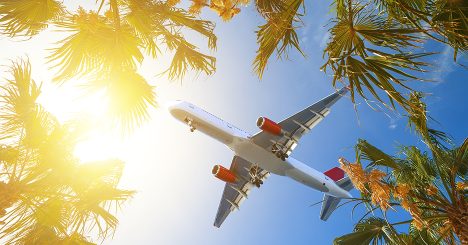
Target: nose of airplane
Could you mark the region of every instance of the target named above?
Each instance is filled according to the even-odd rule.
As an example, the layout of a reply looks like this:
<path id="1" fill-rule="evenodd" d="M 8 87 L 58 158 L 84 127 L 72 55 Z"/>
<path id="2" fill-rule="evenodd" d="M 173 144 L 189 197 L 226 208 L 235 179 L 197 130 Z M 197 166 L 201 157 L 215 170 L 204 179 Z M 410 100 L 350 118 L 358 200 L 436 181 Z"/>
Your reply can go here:
<path id="1" fill-rule="evenodd" d="M 165 102 L 165 106 L 168 111 L 172 111 L 172 110 L 177 108 L 182 102 L 181 100 L 176 100 L 174 101 L 170 101 L 166 103 Z"/>

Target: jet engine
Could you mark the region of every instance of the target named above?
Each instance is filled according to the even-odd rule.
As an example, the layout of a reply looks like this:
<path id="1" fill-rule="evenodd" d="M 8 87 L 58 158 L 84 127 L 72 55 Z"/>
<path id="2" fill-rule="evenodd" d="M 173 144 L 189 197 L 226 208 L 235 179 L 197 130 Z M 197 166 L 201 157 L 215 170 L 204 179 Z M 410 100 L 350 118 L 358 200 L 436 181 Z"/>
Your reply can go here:
<path id="1" fill-rule="evenodd" d="M 259 117 L 257 121 L 257 126 L 262 130 L 272 134 L 275 135 L 279 136 L 283 134 L 283 131 L 280 125 L 269 119 L 265 117 Z"/>
<path id="2" fill-rule="evenodd" d="M 220 165 L 215 165 L 212 170 L 212 174 L 217 178 L 225 182 L 232 183 L 236 182 L 236 175 L 231 171 Z"/>

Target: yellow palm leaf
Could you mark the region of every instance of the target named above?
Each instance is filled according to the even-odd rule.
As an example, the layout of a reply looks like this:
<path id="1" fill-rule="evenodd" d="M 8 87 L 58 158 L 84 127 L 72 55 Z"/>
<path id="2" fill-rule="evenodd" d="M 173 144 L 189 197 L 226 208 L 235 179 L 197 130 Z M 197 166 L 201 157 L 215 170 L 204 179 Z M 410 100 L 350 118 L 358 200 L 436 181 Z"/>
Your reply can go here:
<path id="1" fill-rule="evenodd" d="M 20 35 L 31 36 L 35 35 L 40 31 L 46 28 L 51 20 L 56 20 L 65 13 L 64 8 L 60 1 L 50 0 L 38 0 L 34 1 L 26 0 L 0 0 L 0 24 L 0 29 L 5 34 L 12 36 L 22 36 Z"/>

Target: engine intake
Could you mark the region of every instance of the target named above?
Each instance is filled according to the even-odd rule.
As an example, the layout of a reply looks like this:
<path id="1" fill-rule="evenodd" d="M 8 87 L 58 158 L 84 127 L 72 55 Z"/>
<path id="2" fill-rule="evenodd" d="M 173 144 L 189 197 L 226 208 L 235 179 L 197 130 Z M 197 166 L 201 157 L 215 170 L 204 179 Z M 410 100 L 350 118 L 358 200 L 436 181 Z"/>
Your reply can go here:
<path id="1" fill-rule="evenodd" d="M 257 126 L 262 130 L 272 134 L 275 135 L 279 136 L 283 134 L 283 131 L 280 125 L 269 119 L 265 117 L 259 117 L 257 121 Z"/>
<path id="2" fill-rule="evenodd" d="M 215 165 L 212 170 L 212 174 L 217 178 L 225 182 L 232 183 L 236 182 L 236 175 L 231 171 L 220 165 Z"/>

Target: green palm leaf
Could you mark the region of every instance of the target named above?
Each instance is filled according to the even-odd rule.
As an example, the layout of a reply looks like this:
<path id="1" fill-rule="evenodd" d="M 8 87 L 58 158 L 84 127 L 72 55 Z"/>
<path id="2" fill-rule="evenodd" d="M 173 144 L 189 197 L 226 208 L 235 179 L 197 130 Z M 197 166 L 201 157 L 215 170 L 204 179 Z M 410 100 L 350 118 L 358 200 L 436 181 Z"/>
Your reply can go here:
<path id="1" fill-rule="evenodd" d="M 388 14 L 388 19 L 396 19 L 401 23 L 413 26 L 422 31 L 428 36 L 436 40 L 447 44 L 451 46 L 455 49 L 454 56 L 456 60 L 457 50 L 466 51 L 468 47 L 468 17 L 468 6 L 466 1 L 445 1 L 423 0 L 403 1 L 405 0 L 375 0 L 380 9 Z M 428 25 L 432 29 L 427 29 Z"/>
<path id="2" fill-rule="evenodd" d="M 391 224 L 387 224 L 387 209 L 380 207 L 386 222 L 380 227 L 368 228 L 358 229 L 357 225 L 354 232 L 336 239 L 335 243 L 352 244 L 381 244 L 454 244 L 456 240 L 465 243 L 468 239 L 465 232 L 466 222 L 466 178 L 468 166 L 468 139 L 458 147 L 451 145 L 440 146 L 434 142 L 432 137 L 438 137 L 445 134 L 429 129 L 426 114 L 426 105 L 422 102 L 419 93 L 414 93 L 409 100 L 413 103 L 414 112 L 409 112 L 408 118 L 410 122 L 422 138 L 429 150 L 425 152 L 414 146 L 401 146 L 398 155 L 392 157 L 376 147 L 363 140 L 359 140 L 356 146 L 357 160 L 360 165 L 363 160 L 369 161 L 366 174 L 355 173 L 348 169 L 347 172 L 354 181 L 364 185 L 358 205 L 365 204 L 370 211 L 361 218 L 363 219 L 372 211 L 379 208 L 379 203 L 383 200 L 391 206 L 396 211 L 407 211 L 412 219 Z M 391 229 L 397 225 L 410 223 L 409 233 L 394 235 Z M 384 178 L 377 178 L 371 174 L 381 174 L 385 170 Z M 386 238 L 381 234 L 386 231 Z M 382 228 L 388 225 L 388 229 Z M 398 210 L 397 206 L 403 208 Z M 388 242 L 387 238 L 393 240 Z"/>
<path id="3" fill-rule="evenodd" d="M 395 240 L 399 238 L 397 238 L 397 233 L 385 220 L 378 218 L 371 217 L 360 222 L 355 226 L 354 232 L 337 238 L 334 240 L 334 244 L 339 245 L 350 245 L 387 244 L 391 243 L 396 245 Z"/>
<path id="4" fill-rule="evenodd" d="M 435 5 L 435 11 L 434 11 L 431 23 L 433 28 L 441 35 L 444 37 L 446 42 L 455 49 L 454 56 L 454 60 L 456 60 L 457 52 L 459 50 L 466 52 L 468 49 L 468 3 L 465 1 L 438 1 Z"/>
<path id="5" fill-rule="evenodd" d="M 267 65 L 268 60 L 275 50 L 277 51 L 279 57 L 286 55 L 289 48 L 293 47 L 299 51 L 300 53 L 304 55 L 299 45 L 299 39 L 295 29 L 297 29 L 295 25 L 299 20 L 299 14 L 296 13 L 303 4 L 303 0 L 292 0 L 287 3 L 283 3 L 286 5 L 284 11 L 271 13 L 267 18 L 267 23 L 259 27 L 257 34 L 257 43 L 259 44 L 253 64 L 256 73 L 261 78 Z"/>
<path id="6" fill-rule="evenodd" d="M 390 167 L 394 169 L 398 169 L 398 165 L 396 161 L 390 156 L 386 154 L 376 147 L 370 144 L 365 140 L 360 139 L 355 147 L 357 152 L 358 157 L 370 161 L 373 166 L 383 166 Z"/>
<path id="7" fill-rule="evenodd" d="M 407 28 L 396 22 L 376 14 L 365 5 L 353 4 L 349 1 L 341 7 L 334 26 L 330 29 L 331 38 L 324 52 L 328 59 L 322 68 L 325 72 L 328 67 L 333 71 L 334 75 L 332 83 L 335 87 L 337 81 L 343 82 L 347 79 L 352 90 L 351 97 L 354 102 L 355 91 L 366 99 L 364 87 L 379 101 L 385 104 L 385 100 L 379 94 L 379 90 L 384 91 L 392 107 L 395 101 L 408 111 L 411 105 L 408 101 L 394 85 L 404 88 L 411 89 L 403 83 L 408 79 L 424 81 L 409 72 L 424 72 L 423 68 L 429 64 L 418 60 L 431 53 L 415 54 L 401 51 L 409 47 L 415 47 L 421 42 L 421 38 L 417 35 L 421 30 L 414 28 Z M 389 51 L 378 50 L 368 47 L 374 45 L 387 48 Z"/>

